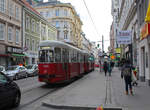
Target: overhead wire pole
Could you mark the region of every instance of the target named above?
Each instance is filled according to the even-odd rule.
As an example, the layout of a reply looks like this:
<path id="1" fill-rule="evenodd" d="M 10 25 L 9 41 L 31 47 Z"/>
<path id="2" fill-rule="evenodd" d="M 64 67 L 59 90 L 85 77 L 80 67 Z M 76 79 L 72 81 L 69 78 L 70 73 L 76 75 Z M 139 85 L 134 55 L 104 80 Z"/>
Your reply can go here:
<path id="1" fill-rule="evenodd" d="M 102 51 L 104 54 L 104 38 L 102 34 Z"/>

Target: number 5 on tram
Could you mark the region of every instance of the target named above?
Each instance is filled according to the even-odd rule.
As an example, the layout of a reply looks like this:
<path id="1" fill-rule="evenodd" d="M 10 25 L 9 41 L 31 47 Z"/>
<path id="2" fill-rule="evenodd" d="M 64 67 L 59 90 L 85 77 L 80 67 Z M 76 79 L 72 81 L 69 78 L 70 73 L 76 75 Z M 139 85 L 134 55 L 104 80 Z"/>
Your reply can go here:
<path id="1" fill-rule="evenodd" d="M 66 43 L 59 41 L 41 41 L 39 45 L 39 61 L 38 65 L 39 69 L 39 81 L 41 82 L 45 82 L 50 84 L 53 83 L 62 83 L 71 79 L 75 77 L 82 76 L 84 72 L 84 53 L 79 49 Z"/>

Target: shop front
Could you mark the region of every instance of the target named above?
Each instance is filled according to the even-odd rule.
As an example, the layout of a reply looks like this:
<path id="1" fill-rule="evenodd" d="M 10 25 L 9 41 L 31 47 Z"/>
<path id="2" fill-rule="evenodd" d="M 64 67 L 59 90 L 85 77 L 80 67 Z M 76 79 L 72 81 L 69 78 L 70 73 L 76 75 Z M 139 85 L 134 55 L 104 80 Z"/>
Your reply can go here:
<path id="1" fill-rule="evenodd" d="M 7 49 L 7 51 L 6 51 L 9 56 L 8 61 L 8 66 L 15 65 L 23 64 L 24 66 L 25 56 L 23 53 L 22 49 L 21 48 L 8 46 Z"/>
<path id="2" fill-rule="evenodd" d="M 1 49 L 0 47 L 0 66 L 5 66 L 6 68 L 7 64 L 7 60 L 9 56 L 6 52 L 6 46 L 1 44 L 0 45 Z"/>
<path id="3" fill-rule="evenodd" d="M 139 65 L 139 73 L 141 81 L 148 81 L 149 86 L 150 84 L 150 68 L 149 70 L 150 66 L 150 44 L 148 40 L 150 36 L 150 25 L 149 23 L 145 23 L 147 24 L 144 24 L 140 31 L 140 35 L 139 50 L 139 54 L 140 52 L 139 57 L 140 62 Z"/>
<path id="4" fill-rule="evenodd" d="M 38 60 L 38 52 L 31 52 L 27 51 L 29 52 L 25 52 L 23 53 L 27 56 L 26 59 L 26 65 L 33 64 L 37 64 Z"/>

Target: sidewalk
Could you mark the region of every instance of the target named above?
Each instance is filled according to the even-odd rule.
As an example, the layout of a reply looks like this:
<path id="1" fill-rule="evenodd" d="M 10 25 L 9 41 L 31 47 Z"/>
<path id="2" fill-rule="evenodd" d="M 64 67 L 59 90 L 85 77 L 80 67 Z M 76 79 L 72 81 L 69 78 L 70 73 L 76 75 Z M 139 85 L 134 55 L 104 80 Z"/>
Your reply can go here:
<path id="1" fill-rule="evenodd" d="M 65 110 L 67 109 L 72 110 L 96 110 L 97 107 L 103 106 L 104 110 L 149 110 L 150 108 L 150 103 L 149 101 L 150 97 L 150 93 L 149 95 L 150 88 L 143 83 L 139 82 L 139 86 L 138 87 L 134 87 L 134 96 L 129 95 L 125 95 L 124 90 L 124 80 L 121 79 L 120 75 L 120 71 L 116 68 L 115 67 L 112 73 L 112 77 L 105 77 L 103 71 L 101 74 L 98 69 L 86 75 L 82 78 L 58 91 L 48 96 L 47 99 L 43 100 L 43 105 L 48 107 L 55 108 L 61 108 Z"/>
<path id="2" fill-rule="evenodd" d="M 150 110 L 150 88 L 146 83 L 145 81 L 144 83 L 139 81 L 137 88 L 135 85 L 133 88 L 134 95 L 133 96 L 131 95 L 125 95 L 124 82 L 124 81 L 121 77 L 119 73 L 118 69 L 115 69 L 114 73 L 113 71 L 112 84 L 113 84 L 112 86 L 114 91 L 115 101 L 117 105 L 122 107 L 126 110 Z"/>

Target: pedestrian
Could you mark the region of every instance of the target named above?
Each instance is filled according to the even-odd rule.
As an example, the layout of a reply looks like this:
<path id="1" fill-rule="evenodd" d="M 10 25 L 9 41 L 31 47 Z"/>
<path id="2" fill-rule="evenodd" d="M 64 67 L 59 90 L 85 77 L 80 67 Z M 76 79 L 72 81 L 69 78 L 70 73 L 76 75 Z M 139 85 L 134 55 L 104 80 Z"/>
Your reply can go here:
<path id="1" fill-rule="evenodd" d="M 131 65 L 129 60 L 125 60 L 125 64 L 124 62 L 121 73 L 121 78 L 123 79 L 124 77 L 125 85 L 126 95 L 128 95 L 128 86 L 130 89 L 130 93 L 133 94 L 132 87 L 132 83 L 131 85 L 132 79 L 132 70 Z"/>
<path id="2" fill-rule="evenodd" d="M 112 69 L 112 65 L 111 64 L 113 63 L 109 62 L 108 67 L 109 76 L 111 76 Z"/>
<path id="3" fill-rule="evenodd" d="M 108 68 L 108 64 L 105 60 L 103 68 L 105 73 L 105 77 L 107 74 Z"/>

